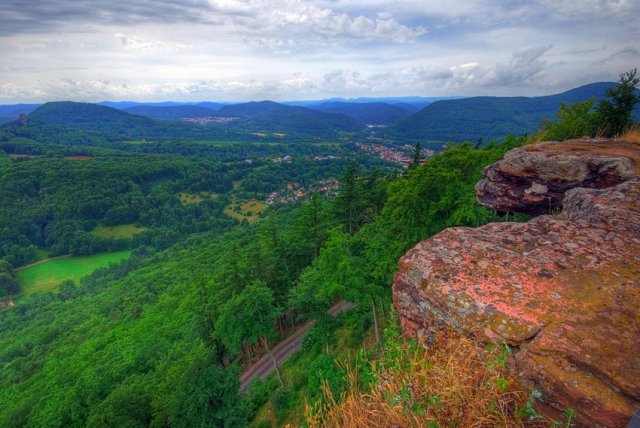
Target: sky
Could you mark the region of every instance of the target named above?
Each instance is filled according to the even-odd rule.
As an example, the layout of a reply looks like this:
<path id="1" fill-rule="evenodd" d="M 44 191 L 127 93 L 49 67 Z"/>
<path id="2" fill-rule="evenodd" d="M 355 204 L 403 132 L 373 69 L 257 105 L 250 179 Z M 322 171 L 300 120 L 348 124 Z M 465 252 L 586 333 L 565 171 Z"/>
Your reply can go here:
<path id="1" fill-rule="evenodd" d="M 620 74 L 640 66 L 640 0 L 415 0 L 319 0 L 1 0 L 0 23 L 0 104 L 31 103 L 58 100 L 96 102 L 105 100 L 164 101 L 195 101 L 304 100 L 337 97 L 435 96 L 439 97 L 484 95 L 529 96 L 553 94 L 585 84 L 600 81 L 617 81 Z"/>

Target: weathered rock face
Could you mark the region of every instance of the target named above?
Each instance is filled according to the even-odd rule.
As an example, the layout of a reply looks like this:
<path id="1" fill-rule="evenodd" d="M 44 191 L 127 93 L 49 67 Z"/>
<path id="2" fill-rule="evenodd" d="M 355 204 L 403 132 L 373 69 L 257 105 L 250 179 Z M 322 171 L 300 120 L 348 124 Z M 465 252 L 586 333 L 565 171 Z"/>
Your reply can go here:
<path id="1" fill-rule="evenodd" d="M 597 169 L 610 178 L 599 178 L 591 172 L 590 183 L 623 182 L 603 189 L 573 188 L 562 195 L 563 212 L 558 216 L 538 216 L 527 223 L 496 223 L 477 228 L 451 228 L 417 245 L 400 260 L 400 269 L 394 280 L 393 297 L 406 334 L 420 336 L 447 327 L 472 335 L 482 342 L 505 342 L 513 347 L 513 366 L 520 380 L 529 388 L 541 390 L 544 409 L 552 415 L 570 406 L 578 412 L 578 424 L 585 426 L 625 427 L 640 404 L 640 178 L 635 157 L 607 156 L 597 153 Z M 545 159 L 546 180 L 537 181 L 532 172 L 528 177 L 529 183 L 538 183 L 550 189 L 558 183 L 565 183 L 562 167 L 573 177 L 575 169 L 565 167 L 565 155 L 553 155 Z M 540 171 L 539 153 L 548 149 L 527 149 L 515 149 L 504 159 L 519 159 L 521 171 Z M 505 211 L 515 211 L 520 201 L 499 197 Z M 586 170 L 592 171 L 594 153 L 586 153 Z M 553 167 L 548 159 L 556 159 L 557 177 L 552 180 Z M 640 145 L 623 144 L 640 156 Z M 506 190 L 500 194 L 515 198 L 516 193 Z M 531 160 L 536 169 L 527 168 L 527 155 Z M 487 171 L 506 170 L 504 165 Z"/>
<path id="2" fill-rule="evenodd" d="M 585 139 L 562 142 L 547 142 L 515 149 L 506 154 L 504 159 L 486 168 L 483 172 L 486 178 L 480 181 L 476 186 L 478 202 L 497 211 L 529 213 L 533 215 L 550 214 L 562 205 L 562 200 L 566 191 L 573 188 L 607 188 L 630 179 L 638 173 L 637 163 L 640 162 L 640 151 L 637 144 L 625 142 L 617 142 L 613 146 L 608 139 Z"/>

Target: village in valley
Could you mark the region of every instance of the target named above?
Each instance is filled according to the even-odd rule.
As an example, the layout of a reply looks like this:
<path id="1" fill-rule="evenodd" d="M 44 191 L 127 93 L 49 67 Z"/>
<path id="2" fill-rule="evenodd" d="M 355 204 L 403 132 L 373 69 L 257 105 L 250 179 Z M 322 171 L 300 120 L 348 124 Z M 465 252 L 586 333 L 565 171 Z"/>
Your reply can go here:
<path id="1" fill-rule="evenodd" d="M 362 151 L 371 156 L 376 157 L 395 163 L 399 164 L 404 168 L 406 168 L 413 162 L 414 158 L 415 147 L 408 144 L 392 148 L 389 146 L 379 144 L 357 143 L 357 145 Z M 420 157 L 423 161 L 434 155 L 435 151 L 428 149 L 420 149 Z"/>
<path id="2" fill-rule="evenodd" d="M 288 183 L 286 188 L 281 190 L 270 193 L 266 200 L 267 205 L 282 204 L 286 204 L 296 202 L 315 193 L 331 197 L 337 196 L 340 187 L 340 183 L 338 179 L 333 177 L 329 177 L 318 182 L 307 186 L 302 185 L 298 182 Z M 414 161 L 415 147 L 408 144 L 394 148 L 380 144 L 357 143 L 357 146 L 367 155 L 398 164 L 404 169 L 408 167 Z M 428 149 L 421 149 L 420 154 L 421 162 L 434 155 L 435 151 Z M 288 154 L 271 159 L 272 162 L 291 162 L 295 159 Z M 339 157 L 332 155 L 326 156 L 315 156 L 311 158 L 318 161 L 339 159 Z M 251 159 L 246 159 L 245 163 L 251 163 Z"/>

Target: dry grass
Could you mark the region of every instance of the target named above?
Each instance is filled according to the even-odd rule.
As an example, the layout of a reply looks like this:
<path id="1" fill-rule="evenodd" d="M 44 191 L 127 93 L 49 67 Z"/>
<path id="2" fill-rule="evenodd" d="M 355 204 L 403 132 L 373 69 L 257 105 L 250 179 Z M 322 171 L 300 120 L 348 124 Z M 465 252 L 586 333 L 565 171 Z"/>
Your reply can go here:
<path id="1" fill-rule="evenodd" d="M 630 128 L 624 133 L 616 137 L 616 140 L 626 141 L 638 144 L 640 144 L 640 125 L 636 124 Z"/>
<path id="2" fill-rule="evenodd" d="M 365 391 L 357 387 L 358 383 L 356 367 L 348 369 L 350 386 L 338 401 L 327 387 L 324 391 L 326 406 L 307 406 L 307 421 L 310 427 L 472 427 L 520 427 L 547 426 L 544 421 L 529 422 L 518 416 L 518 411 L 524 407 L 528 397 L 526 392 L 518 388 L 516 382 L 506 374 L 504 351 L 483 349 L 466 337 L 440 337 L 434 345 L 428 348 L 401 340 L 396 344 L 396 349 L 387 349 L 379 361 L 372 366 L 376 381 L 372 387 Z"/>

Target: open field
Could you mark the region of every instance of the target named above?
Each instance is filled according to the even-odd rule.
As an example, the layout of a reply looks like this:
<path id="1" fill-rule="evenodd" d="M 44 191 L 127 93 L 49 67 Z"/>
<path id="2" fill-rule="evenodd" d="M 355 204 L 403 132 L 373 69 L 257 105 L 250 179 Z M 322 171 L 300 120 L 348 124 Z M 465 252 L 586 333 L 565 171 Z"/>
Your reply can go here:
<path id="1" fill-rule="evenodd" d="M 110 262 L 116 263 L 129 257 L 131 253 L 130 249 L 121 251 L 108 253 L 100 253 L 88 256 L 80 256 L 60 258 L 48 261 L 29 267 L 22 269 L 18 269 L 16 273 L 24 294 L 31 294 L 36 292 L 49 291 L 53 290 L 62 282 L 66 280 L 72 280 L 77 282 L 81 277 L 88 275 L 99 268 L 108 266 Z"/>
<path id="2" fill-rule="evenodd" d="M 262 201 L 250 200 L 252 201 L 234 202 L 224 208 L 224 213 L 231 217 L 241 221 L 245 219 L 249 222 L 253 222 L 259 219 L 258 214 L 267 208 L 269 206 Z"/>
<path id="3" fill-rule="evenodd" d="M 182 204 L 183 205 L 193 204 L 197 204 L 201 203 L 206 199 L 216 199 L 219 195 L 214 192 L 201 192 L 195 193 L 181 192 L 177 194 L 177 196 Z"/>
<path id="4" fill-rule="evenodd" d="M 125 225 L 109 226 L 97 226 L 93 231 L 94 234 L 100 237 L 105 238 L 130 238 L 136 234 L 143 232 L 146 228 L 138 226 L 134 224 L 123 224 Z"/>

